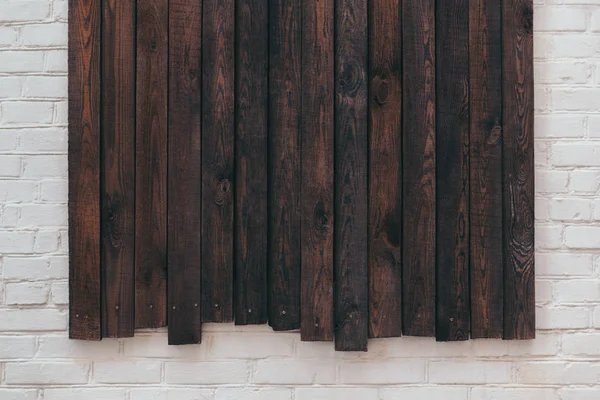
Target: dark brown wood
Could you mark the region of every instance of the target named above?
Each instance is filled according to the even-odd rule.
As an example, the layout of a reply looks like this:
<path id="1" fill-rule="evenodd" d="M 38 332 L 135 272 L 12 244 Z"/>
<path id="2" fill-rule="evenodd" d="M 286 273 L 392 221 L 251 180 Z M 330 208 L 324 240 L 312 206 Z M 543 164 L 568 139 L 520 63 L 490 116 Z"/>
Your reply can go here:
<path id="1" fill-rule="evenodd" d="M 503 0 L 503 145 L 504 253 L 504 339 L 533 339 L 535 335 L 534 242 L 534 164 L 533 129 L 534 107 L 533 42 L 533 5 L 531 0 Z"/>
<path id="2" fill-rule="evenodd" d="M 236 6 L 236 85 L 236 149 L 235 234 L 234 254 L 235 260 L 234 301 L 235 321 L 236 325 L 263 324 L 267 322 L 267 200 L 268 122 L 268 0 L 238 0 Z"/>
<path id="3" fill-rule="evenodd" d="M 135 234 L 135 134 L 136 122 L 135 118 L 136 96 L 135 81 L 136 59 L 136 33 L 135 1 L 105 0 L 103 4 L 102 47 L 102 130 L 103 154 L 101 187 L 102 203 L 102 255 L 103 287 L 102 317 L 103 337 L 133 337 L 135 324 L 134 319 L 135 282 L 134 276 Z"/>
<path id="4" fill-rule="evenodd" d="M 234 120 L 234 46 L 235 0 L 203 0 L 203 35 L 202 128 L 202 254 L 203 322 L 224 322 L 233 321 L 233 220 L 234 198 L 233 178 L 234 174 L 234 139 L 235 135 Z"/>
<path id="5" fill-rule="evenodd" d="M 470 229 L 471 240 L 470 251 L 471 338 L 501 338 L 503 331 L 503 268 L 502 245 L 502 127 L 502 93 L 501 0 L 470 0 L 469 42 L 470 62 Z"/>
<path id="6" fill-rule="evenodd" d="M 301 0 L 270 0 L 270 31 L 269 110 L 269 238 L 268 263 L 269 302 L 268 309 L 269 324 L 277 331 L 300 329 L 300 286 L 301 251 L 300 242 L 301 228 L 300 217 L 300 184 L 301 180 L 300 159 L 300 147 L 301 139 L 299 130 L 301 101 Z"/>
<path id="7" fill-rule="evenodd" d="M 342 0 L 336 6 L 335 24 L 336 44 L 336 65 L 335 78 L 336 82 L 335 123 L 335 254 L 334 258 L 335 288 L 335 349 L 343 351 L 366 351 L 368 335 L 368 258 L 367 251 L 368 221 L 368 86 L 367 67 L 368 57 L 367 0 Z"/>
<path id="8" fill-rule="evenodd" d="M 202 43 L 201 39 L 202 3 L 194 0 L 171 0 L 169 14 L 169 35 L 170 39 L 169 52 L 168 183 L 168 318 L 169 344 L 184 344 L 199 343 L 201 339 L 201 180 L 201 57 Z"/>
<path id="9" fill-rule="evenodd" d="M 168 66 L 168 0 L 148 0 L 137 2 L 137 57 L 136 134 L 136 230 L 135 253 L 135 328 L 155 328 L 165 326 L 167 315 L 167 262 L 166 258 L 167 244 L 166 230 L 167 220 L 167 122 Z"/>
<path id="10" fill-rule="evenodd" d="M 101 27 L 101 0 L 69 0 L 69 54 L 68 58 L 69 74 L 69 162 L 69 259 L 70 263 L 69 284 L 69 337 L 73 339 L 90 340 L 100 340 L 102 336 L 101 327 L 100 208 L 100 140 L 101 68 L 100 59 Z"/>
<path id="11" fill-rule="evenodd" d="M 402 276 L 401 242 L 402 220 L 402 138 L 401 134 L 402 94 L 402 57 L 400 0 L 373 0 L 370 4 L 370 79 L 369 102 L 370 107 L 369 130 L 370 143 L 369 172 L 369 338 L 396 337 L 401 335 L 402 311 L 401 307 L 402 293 Z"/>
<path id="12" fill-rule="evenodd" d="M 333 162 L 334 140 L 334 57 L 333 50 L 334 0 L 304 0 L 302 11 L 302 80 L 301 150 L 302 168 L 301 203 L 302 220 L 301 233 L 302 282 L 301 293 L 301 338 L 306 341 L 333 340 L 333 190 L 334 168 Z"/>
<path id="13" fill-rule="evenodd" d="M 470 327 L 469 310 L 469 132 L 469 9 L 468 0 L 447 0 L 437 3 L 436 15 L 437 105 L 437 205 L 438 210 L 436 236 L 437 245 L 436 294 L 436 340 L 443 341 L 468 340 Z"/>
<path id="14" fill-rule="evenodd" d="M 435 2 L 431 0 L 403 0 L 402 7 L 403 43 L 403 119 L 403 232 L 402 236 L 403 262 L 403 334 L 414 336 L 433 336 L 435 332 L 435 264 L 436 194 L 435 173 L 436 166 L 435 143 L 435 41 Z"/>

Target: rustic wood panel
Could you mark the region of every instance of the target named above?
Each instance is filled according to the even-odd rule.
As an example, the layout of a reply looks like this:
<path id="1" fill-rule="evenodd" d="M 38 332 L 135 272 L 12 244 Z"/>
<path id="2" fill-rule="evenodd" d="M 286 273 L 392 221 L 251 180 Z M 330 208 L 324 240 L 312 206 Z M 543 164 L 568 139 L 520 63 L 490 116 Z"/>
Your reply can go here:
<path id="1" fill-rule="evenodd" d="M 170 344 L 182 344 L 199 343 L 201 339 L 201 182 L 202 177 L 201 152 L 201 56 L 202 44 L 201 39 L 202 3 L 194 0 L 171 0 L 169 18 L 170 40 L 169 55 L 168 178 L 168 329 Z"/>
<path id="2" fill-rule="evenodd" d="M 301 208 L 302 215 L 301 238 L 302 277 L 301 298 L 301 336 L 304 341 L 333 340 L 333 191 L 334 167 L 333 163 L 334 147 L 334 61 L 333 48 L 334 0 L 304 0 L 302 11 L 302 82 L 301 149 L 302 171 Z"/>
<path id="3" fill-rule="evenodd" d="M 269 323 L 276 331 L 296 329 L 300 328 L 300 275 L 301 261 L 300 184 L 301 180 L 300 161 L 300 144 L 301 139 L 299 131 L 301 100 L 301 0 L 270 0 L 269 129 L 269 238 L 268 260 L 269 304 L 268 309 Z"/>
<path id="4" fill-rule="evenodd" d="M 336 5 L 335 24 L 336 43 L 335 52 L 336 61 L 335 144 L 335 244 L 334 269 L 336 286 L 335 291 L 335 350 L 352 351 L 366 351 L 368 334 L 368 262 L 367 247 L 368 225 L 368 89 L 367 66 L 368 59 L 367 0 L 342 0 Z"/>
<path id="5" fill-rule="evenodd" d="M 369 128 L 370 143 L 369 172 L 369 336 L 375 338 L 401 336 L 402 311 L 401 307 L 402 293 L 402 273 L 401 244 L 402 222 L 402 78 L 402 64 L 401 21 L 399 0 L 375 0 L 370 3 L 370 76 L 369 105 L 370 109 Z"/>
<path id="6" fill-rule="evenodd" d="M 470 251 L 471 338 L 501 338 L 503 331 L 503 287 L 502 226 L 502 143 L 501 139 L 502 127 L 502 61 L 501 0 L 470 0 L 469 40 L 470 62 L 470 219 L 471 246 Z"/>
<path id="7" fill-rule="evenodd" d="M 102 315 L 103 337 L 131 337 L 134 332 L 134 303 L 135 295 L 134 284 L 135 226 L 135 118 L 136 96 L 135 86 L 136 44 L 136 9 L 134 1 L 104 0 L 103 5 L 102 48 L 102 137 L 103 160 L 101 180 L 102 208 L 102 240 L 103 306 Z"/>
<path id="8" fill-rule="evenodd" d="M 267 322 L 267 207 L 268 117 L 268 0 L 238 0 L 236 6 L 236 41 L 237 45 L 236 62 L 236 137 L 235 150 L 236 164 L 234 256 L 235 260 L 234 301 L 235 323 L 239 325 L 254 324 L 262 324 Z"/>
<path id="9" fill-rule="evenodd" d="M 232 183 L 234 172 L 234 139 L 235 135 L 234 120 L 234 29 L 235 17 L 234 0 L 203 0 L 203 20 L 202 35 L 203 39 L 202 122 L 202 271 L 203 297 L 203 320 L 207 322 L 225 322 L 233 320 L 233 219 L 234 197 Z"/>
<path id="10" fill-rule="evenodd" d="M 531 339 L 535 337 L 534 242 L 534 126 L 533 23 L 533 5 L 531 0 L 503 0 L 503 63 L 503 140 L 504 258 L 504 339 Z"/>
<path id="11" fill-rule="evenodd" d="M 403 53 L 403 115 L 408 117 L 403 118 L 403 233 L 402 237 L 403 249 L 403 334 L 415 336 L 433 336 L 435 331 L 435 266 L 436 198 L 435 109 L 436 105 L 435 70 L 435 2 L 431 0 L 403 0 L 402 9 L 403 41 L 402 45 Z"/>
<path id="12" fill-rule="evenodd" d="M 167 107 L 168 83 L 168 0 L 148 0 L 137 2 L 137 25 L 136 122 L 136 198 L 135 227 L 136 233 L 135 248 L 135 328 L 155 328 L 165 326 L 167 322 L 167 196 L 167 126 L 168 122 Z"/>
<path id="13" fill-rule="evenodd" d="M 101 327 L 101 318 L 100 217 L 100 171 L 101 69 L 100 55 L 101 35 L 101 0 L 69 0 L 69 55 L 68 59 L 69 73 L 68 85 L 69 97 L 69 159 L 68 163 L 69 181 L 69 260 L 70 264 L 69 279 L 69 335 L 71 339 L 100 340 L 102 336 Z"/>
<path id="14" fill-rule="evenodd" d="M 469 123 L 469 5 L 467 0 L 447 0 L 437 3 L 436 15 L 437 43 L 436 51 L 437 69 L 437 206 L 438 210 L 436 236 L 437 245 L 436 296 L 436 339 L 441 341 L 468 340 L 470 327 L 469 306 Z"/>

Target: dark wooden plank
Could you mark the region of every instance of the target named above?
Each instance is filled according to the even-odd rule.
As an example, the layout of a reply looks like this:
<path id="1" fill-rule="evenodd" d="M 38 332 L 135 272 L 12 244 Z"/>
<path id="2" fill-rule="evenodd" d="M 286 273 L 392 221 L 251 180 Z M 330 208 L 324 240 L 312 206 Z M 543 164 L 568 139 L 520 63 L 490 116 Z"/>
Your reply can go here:
<path id="1" fill-rule="evenodd" d="M 100 133 L 101 75 L 100 52 L 101 30 L 101 0 L 69 0 L 69 54 L 68 58 L 69 72 L 68 86 L 69 100 L 69 152 L 68 156 L 69 184 L 69 260 L 70 264 L 69 277 L 69 335 L 71 339 L 94 340 L 101 340 L 101 291 L 100 244 Z"/>
<path id="2" fill-rule="evenodd" d="M 435 329 L 435 257 L 436 197 L 435 174 L 436 159 L 435 152 L 435 34 L 434 0 L 403 0 L 402 7 L 403 43 L 403 115 L 408 117 L 403 118 L 403 236 L 403 301 L 403 334 L 415 336 L 433 336 Z"/>
<path id="3" fill-rule="evenodd" d="M 370 145 L 369 170 L 369 336 L 377 338 L 386 337 L 396 337 L 401 335 L 402 310 L 401 249 L 402 213 L 402 146 L 401 127 L 402 99 L 402 57 L 400 0 L 373 0 L 370 4 L 370 76 L 369 105 L 370 109 L 369 128 Z"/>
<path id="4" fill-rule="evenodd" d="M 368 98 L 367 66 L 368 58 L 367 10 L 367 0 L 342 0 L 336 6 L 335 24 L 336 44 L 336 65 L 335 78 L 336 82 L 335 123 L 335 244 L 334 269 L 336 286 L 335 291 L 335 349 L 343 351 L 366 351 L 368 335 L 368 266 L 367 251 L 368 221 Z"/>
<path id="5" fill-rule="evenodd" d="M 267 191 L 268 129 L 268 0 L 238 0 L 236 7 L 236 40 L 237 44 L 236 65 L 236 148 L 235 235 L 234 252 L 235 256 L 234 305 L 235 323 L 239 325 L 254 324 L 263 324 L 267 322 Z"/>
<path id="6" fill-rule="evenodd" d="M 334 0 L 304 0 L 302 11 L 302 83 L 301 148 L 302 170 L 301 203 L 302 220 L 301 225 L 302 266 L 301 271 L 302 280 L 301 289 L 301 338 L 306 341 L 333 340 L 333 191 L 334 167 L 333 163 L 334 139 L 334 79 L 333 31 L 334 17 Z"/>
<path id="7" fill-rule="evenodd" d="M 168 246 L 168 322 L 169 344 L 184 344 L 199 343 L 201 339 L 201 173 L 201 38 L 202 3 L 194 0 L 171 0 L 169 14 L 169 76 L 168 155 L 168 220 L 167 224 Z"/>
<path id="8" fill-rule="evenodd" d="M 136 230 L 135 253 L 135 318 L 136 328 L 155 328 L 165 326 L 167 315 L 167 270 L 166 251 L 167 239 L 166 234 L 167 214 L 167 120 L 168 70 L 168 0 L 137 1 L 137 48 L 136 131 Z"/>
<path id="9" fill-rule="evenodd" d="M 503 330 L 503 270 L 502 247 L 502 146 L 501 138 L 502 92 L 501 6 L 501 0 L 470 0 L 470 37 L 469 41 L 470 61 L 470 230 L 471 237 L 470 258 L 471 318 L 471 338 L 501 338 Z"/>
<path id="10" fill-rule="evenodd" d="M 533 129 L 534 107 L 533 43 L 533 6 L 531 0 L 503 0 L 503 143 L 504 243 L 504 339 L 533 339 L 535 335 L 534 245 L 534 164 Z"/>
<path id="11" fill-rule="evenodd" d="M 268 315 L 270 324 L 276 331 L 296 329 L 300 328 L 300 280 L 301 256 L 300 237 L 301 233 L 300 212 L 300 184 L 301 180 L 300 151 L 301 139 L 299 129 L 300 120 L 301 92 L 301 0 L 270 0 L 270 32 L 269 107 L 269 235 L 268 268 L 269 296 Z"/>
<path id="12" fill-rule="evenodd" d="M 202 252 L 203 322 L 225 322 L 233 320 L 233 228 L 234 190 L 232 183 L 234 172 L 234 67 L 235 0 L 203 0 L 203 35 L 202 126 Z"/>
<path id="13" fill-rule="evenodd" d="M 134 302 L 135 296 L 134 281 L 135 229 L 135 100 L 136 30 L 135 1 L 105 0 L 103 4 L 102 49 L 102 139 L 103 143 L 102 178 L 102 235 L 103 311 L 102 315 L 103 337 L 132 337 L 134 329 Z"/>
<path id="14" fill-rule="evenodd" d="M 443 341 L 468 340 L 470 327 L 469 310 L 469 123 L 469 9 L 468 0 L 447 0 L 437 3 L 436 15 L 437 107 L 437 206 L 438 210 L 436 236 L 437 247 L 436 290 L 436 340 Z"/>

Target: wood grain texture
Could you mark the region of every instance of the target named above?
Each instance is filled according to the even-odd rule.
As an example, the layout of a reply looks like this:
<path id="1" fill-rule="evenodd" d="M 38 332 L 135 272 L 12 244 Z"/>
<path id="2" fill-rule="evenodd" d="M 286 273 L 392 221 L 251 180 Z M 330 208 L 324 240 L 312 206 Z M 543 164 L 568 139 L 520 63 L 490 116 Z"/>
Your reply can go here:
<path id="1" fill-rule="evenodd" d="M 534 145 L 533 127 L 534 109 L 533 41 L 533 5 L 531 0 L 503 0 L 503 140 L 504 248 L 504 339 L 531 339 L 535 338 L 534 241 Z"/>
<path id="2" fill-rule="evenodd" d="M 136 33 L 135 1 L 105 0 L 103 4 L 102 49 L 102 129 L 103 154 L 101 187 L 102 201 L 102 250 L 103 294 L 102 317 L 103 337 L 133 337 L 135 324 L 134 319 L 135 284 L 134 279 L 135 233 L 135 118 L 136 96 L 135 81 L 136 59 Z"/>
<path id="3" fill-rule="evenodd" d="M 443 341 L 468 340 L 470 327 L 469 308 L 469 121 L 469 0 L 446 0 L 437 3 L 436 18 L 437 36 L 436 40 L 437 108 L 437 220 L 436 239 L 437 245 L 436 294 L 436 340 Z"/>
<path id="4" fill-rule="evenodd" d="M 168 184 L 168 322 L 169 344 L 184 344 L 199 343 L 201 339 L 201 184 L 202 175 L 201 152 L 201 39 L 202 3 L 194 0 L 171 0 L 169 18 L 170 40 L 169 53 Z"/>
<path id="5" fill-rule="evenodd" d="M 233 321 L 233 220 L 234 198 L 233 178 L 234 174 L 234 139 L 235 135 L 234 118 L 234 29 L 235 17 L 234 0 L 203 0 L 203 20 L 202 35 L 203 39 L 202 122 L 202 269 L 203 295 L 203 322 L 224 322 Z"/>
<path id="6" fill-rule="evenodd" d="M 299 130 L 301 102 L 301 0 L 270 0 L 270 23 L 269 116 L 269 239 L 268 262 L 269 302 L 268 309 L 269 323 L 276 331 L 296 329 L 300 328 L 301 249 L 300 238 L 301 234 L 300 209 L 300 184 L 301 180 L 300 149 L 301 139 Z"/>
<path id="7" fill-rule="evenodd" d="M 435 2 L 431 0 L 403 0 L 402 6 L 403 44 L 403 116 L 403 193 L 403 255 L 403 323 L 403 334 L 414 336 L 433 336 L 435 331 L 435 266 L 436 198 L 435 111 L 436 103 L 435 72 Z"/>
<path id="8" fill-rule="evenodd" d="M 100 61 L 101 25 L 101 2 L 97 0 L 69 0 L 69 54 L 68 58 L 69 74 L 68 84 L 69 98 L 69 159 L 68 163 L 69 179 L 69 260 L 70 264 L 69 277 L 69 337 L 73 339 L 90 340 L 100 340 L 102 336 L 101 329 L 101 300 L 100 229 L 101 220 L 100 203 L 100 175 L 101 65 Z"/>
<path id="9" fill-rule="evenodd" d="M 268 182 L 267 178 L 268 142 L 268 0 L 238 0 L 236 4 L 236 128 L 236 170 L 234 254 L 235 259 L 234 300 L 235 323 L 239 325 L 254 324 L 263 324 L 267 322 L 267 198 Z"/>
<path id="10" fill-rule="evenodd" d="M 368 56 L 367 0 L 342 0 L 336 6 L 335 25 L 336 43 L 335 54 L 336 58 L 335 147 L 335 249 L 334 263 L 335 283 L 335 349 L 342 351 L 366 351 L 368 335 L 368 259 L 367 251 L 368 219 L 368 94 L 367 70 Z"/>
<path id="11" fill-rule="evenodd" d="M 334 0 L 304 0 L 302 12 L 302 86 L 301 145 L 302 173 L 301 200 L 302 223 L 301 230 L 302 283 L 301 292 L 301 338 L 306 341 L 333 340 L 333 233 L 334 127 L 334 59 L 333 48 Z"/>
<path id="12" fill-rule="evenodd" d="M 402 75 L 402 64 L 401 21 L 399 0 L 373 0 L 370 4 L 370 79 L 369 102 L 370 107 L 369 130 L 370 144 L 369 171 L 369 338 L 396 337 L 401 335 L 402 321 L 402 269 L 401 246 L 402 216 Z"/>
<path id="13" fill-rule="evenodd" d="M 168 49 L 168 0 L 148 0 L 137 2 L 137 41 L 136 138 L 136 219 L 135 264 L 135 328 L 158 328 L 166 325 L 167 311 L 167 189 L 167 141 Z"/>
<path id="14" fill-rule="evenodd" d="M 470 65 L 470 252 L 471 338 L 502 338 L 503 327 L 502 185 L 502 95 L 502 59 L 501 0 L 470 0 L 469 43 Z"/>

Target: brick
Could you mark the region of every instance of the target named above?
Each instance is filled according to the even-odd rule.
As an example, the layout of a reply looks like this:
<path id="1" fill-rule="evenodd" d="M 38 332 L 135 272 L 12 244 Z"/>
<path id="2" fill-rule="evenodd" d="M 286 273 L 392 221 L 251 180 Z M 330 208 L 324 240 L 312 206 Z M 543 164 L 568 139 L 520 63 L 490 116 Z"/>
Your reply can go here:
<path id="1" fill-rule="evenodd" d="M 44 389 L 44 400 L 82 400 L 86 399 L 95 400 L 124 400 L 127 398 L 127 394 L 124 389 L 102 388 L 70 388 L 66 389 Z"/>
<path id="2" fill-rule="evenodd" d="M 581 8 L 559 7 L 547 7 L 537 9 L 534 15 L 534 24 L 536 31 L 546 31 L 563 32 L 567 31 L 582 32 L 586 30 L 586 26 L 587 18 L 585 9 Z"/>
<path id="3" fill-rule="evenodd" d="M 2 51 L 0 54 L 0 73 L 18 73 L 16 72 L 25 73 L 38 72 L 43 69 L 44 61 L 44 51 Z"/>
<path id="4" fill-rule="evenodd" d="M 33 249 L 34 237 L 34 233 L 32 232 L 4 231 L 0 231 L 0 253 L 9 254 L 17 254 L 32 253 Z"/>
<path id="5" fill-rule="evenodd" d="M 0 180 L 0 201 L 4 203 L 21 202 L 33 202 L 37 196 L 37 184 L 35 181 L 17 180 Z"/>
<path id="6" fill-rule="evenodd" d="M 567 184 L 568 186 L 568 172 L 564 171 L 552 171 L 536 169 L 535 176 L 536 191 L 539 193 L 568 193 Z"/>
<path id="7" fill-rule="evenodd" d="M 489 388 L 477 387 L 472 389 L 471 396 L 471 400 L 559 400 L 559 397 L 557 393 L 554 389 L 540 388 L 529 388 L 525 389 L 517 388 Z"/>
<path id="8" fill-rule="evenodd" d="M 571 198 L 567 199 L 555 199 L 550 202 L 551 214 L 551 218 L 556 221 L 590 221 L 592 216 L 591 208 L 592 202 L 588 199 L 580 199 Z"/>
<path id="9" fill-rule="evenodd" d="M 5 287 L 6 304 L 13 305 L 23 305 L 46 304 L 48 301 L 50 290 L 49 284 L 42 282 L 24 282 L 22 283 L 8 283 Z"/>
<path id="10" fill-rule="evenodd" d="M 218 358 L 255 359 L 281 356 L 279 357 L 291 356 L 293 352 L 293 337 L 289 334 L 281 333 L 278 335 L 257 335 L 245 334 L 245 340 L 242 341 L 235 335 L 220 334 L 213 337 L 209 352 L 209 355 L 213 358 Z"/>
<path id="11" fill-rule="evenodd" d="M 587 194 L 593 194 L 597 192 L 600 187 L 600 171 L 590 170 L 575 170 L 571 172 L 570 185 L 569 184 L 570 190 L 576 193 Z"/>
<path id="12" fill-rule="evenodd" d="M 433 400 L 468 400 L 468 392 L 467 388 L 447 387 L 440 388 L 440 387 L 416 387 L 414 388 L 385 388 L 380 390 L 380 400 L 397 400 L 401 399 L 414 400 L 420 399 Z"/>
<path id="13" fill-rule="evenodd" d="M 52 202 L 66 203 L 68 200 L 68 182 L 65 180 L 44 180 L 41 184 L 41 201 Z"/>
<path id="14" fill-rule="evenodd" d="M 600 365 L 589 363 L 544 362 L 533 362 L 524 364 L 517 366 L 517 382 L 525 384 L 544 384 L 548 385 L 583 384 L 591 384 L 597 382 L 600 377 Z"/>
<path id="15" fill-rule="evenodd" d="M 134 388 L 129 391 L 129 400 L 214 400 L 214 389 L 194 389 L 172 388 Z"/>
<path id="16" fill-rule="evenodd" d="M 274 385 L 300 385 L 323 384 L 334 384 L 336 380 L 336 365 L 334 360 L 323 360 L 318 362 L 310 361 L 294 361 L 286 359 L 284 360 L 262 360 L 258 361 L 254 375 L 253 383 L 257 384 Z"/>
<path id="17" fill-rule="evenodd" d="M 38 400 L 38 391 L 34 389 L 21 389 L 23 388 L 15 389 L 4 389 L 0 388 L 0 399 L 5 400 Z"/>
<path id="18" fill-rule="evenodd" d="M 8 384 L 46 384 L 59 385 L 84 384 L 88 382 L 90 367 L 88 363 L 80 362 L 29 362 L 25 363 L 9 363 L 5 364 L 5 382 Z"/>
<path id="19" fill-rule="evenodd" d="M 28 152 L 60 152 L 66 154 L 68 149 L 67 130 L 64 128 L 44 128 L 42 129 L 29 129 L 20 133 L 19 138 L 19 149 Z M 64 83 L 66 87 L 66 80 Z"/>
<path id="20" fill-rule="evenodd" d="M 37 279 L 41 280 L 48 279 L 53 279 L 68 278 L 68 257 L 31 258 L 11 257 L 4 257 L 4 279 L 32 280 Z"/>
<path id="21" fill-rule="evenodd" d="M 119 353 L 119 344 L 117 340 L 111 339 L 105 339 L 99 342 L 89 341 L 78 341 L 69 339 L 66 334 L 61 336 L 44 336 L 39 339 L 39 349 L 37 353 L 37 357 L 48 359 L 57 358 L 85 359 L 88 360 L 101 360 L 115 358 Z"/>
<path id="22" fill-rule="evenodd" d="M 54 50 L 52 51 L 46 51 L 46 62 L 44 70 L 51 73 L 55 72 L 62 73 L 67 73 L 68 69 L 67 56 L 67 50 Z"/>
<path id="23" fill-rule="evenodd" d="M 542 249 L 558 249 L 563 247 L 563 230 L 562 226 L 558 225 L 542 225 L 536 226 L 535 237 L 535 241 L 537 246 Z"/>
<path id="24" fill-rule="evenodd" d="M 52 123 L 54 114 L 54 104 L 51 102 L 43 102 L 39 101 L 35 102 L 15 101 L 7 101 L 2 103 L 2 117 L 0 121 L 5 124 L 32 125 L 30 124 L 48 124 Z"/>
<path id="25" fill-rule="evenodd" d="M 0 178 L 5 177 L 18 177 L 21 175 L 22 165 L 22 159 L 20 156 L 12 155 L 0 155 Z"/>
<path id="26" fill-rule="evenodd" d="M 18 77 L 5 76 L 7 77 L 0 77 L 0 99 L 5 98 L 20 98 L 23 88 L 23 78 Z M 0 29 L 0 35 L 1 33 L 1 27 Z"/>
<path id="27" fill-rule="evenodd" d="M 231 362 L 201 362 L 197 363 L 183 362 L 167 362 L 165 365 L 165 380 L 167 384 L 242 384 L 248 382 L 249 366 L 246 362 L 233 361 Z"/>
<path id="28" fill-rule="evenodd" d="M 365 388 L 300 388 L 296 390 L 295 400 L 378 400 L 378 394 L 377 389 Z"/>
<path id="29" fill-rule="evenodd" d="M 509 383 L 511 380 L 511 364 L 504 362 L 434 362 L 429 364 L 429 382 L 441 384 L 487 384 L 498 383 L 496 384 Z"/>
<path id="30" fill-rule="evenodd" d="M 99 383 L 115 384 L 119 383 L 128 384 L 136 384 L 159 383 L 161 379 L 161 362 L 155 362 L 143 361 L 138 362 L 126 361 L 115 361 L 111 362 L 98 362 L 94 363 L 94 380 Z"/>
<path id="31" fill-rule="evenodd" d="M 588 276 L 593 274 L 593 256 L 590 254 L 568 253 L 561 253 L 554 252 L 550 253 L 536 253 L 536 276 Z"/>
<path id="32" fill-rule="evenodd" d="M 29 178 L 67 178 L 67 157 L 55 155 L 32 155 L 23 157 L 24 163 L 24 177 Z"/>
<path id="33" fill-rule="evenodd" d="M 549 330 L 556 329 L 579 329 L 588 328 L 590 324 L 590 310 L 585 308 L 563 307 L 545 307 L 537 310 L 536 315 L 536 328 Z"/>
<path id="34" fill-rule="evenodd" d="M 23 27 L 20 33 L 21 45 L 25 46 L 48 47 L 63 47 L 67 46 L 68 39 L 67 32 L 67 23 L 56 22 L 49 24 L 30 24 Z"/>
<path id="35" fill-rule="evenodd" d="M 600 388 L 565 388 L 560 390 L 561 400 L 596 400 L 600 398 Z"/>
<path id="36" fill-rule="evenodd" d="M 53 282 L 51 286 L 51 303 L 58 305 L 64 305 L 68 304 L 69 300 L 69 287 L 68 282 Z"/>
<path id="37" fill-rule="evenodd" d="M 585 130 L 585 115 L 560 115 L 537 115 L 535 118 L 535 126 L 536 134 L 538 134 L 542 137 L 555 138 L 580 138 L 584 136 Z M 538 67 L 546 72 L 546 68 L 541 68 L 554 64 L 544 64 Z M 569 69 L 567 66 L 565 69 Z"/>
<path id="38" fill-rule="evenodd" d="M 596 111 L 600 110 L 600 89 L 585 88 L 571 89 L 573 88 L 563 89 L 557 89 L 553 89 L 551 99 L 554 109 L 560 111 Z"/>
<path id="39" fill-rule="evenodd" d="M 129 357 L 156 358 L 202 359 L 205 359 L 206 345 L 201 345 L 169 346 L 167 335 L 154 333 L 150 336 L 138 336 L 131 338 L 124 339 L 124 356 Z"/>
<path id="40" fill-rule="evenodd" d="M 389 361 L 374 360 L 369 362 L 343 362 L 340 368 L 340 379 L 343 384 L 393 384 L 416 383 L 424 382 L 426 380 L 425 371 L 425 362 L 417 360 Z"/>
<path id="41" fill-rule="evenodd" d="M 600 227 L 584 226 L 568 226 L 565 230 L 565 242 L 568 248 L 581 249 L 596 249 L 600 247 Z"/>
<path id="42" fill-rule="evenodd" d="M 563 340 L 562 349 L 564 354 L 571 356 L 600 356 L 600 333 L 579 333 L 577 334 L 568 334 L 563 336 Z M 600 363 L 595 365 L 600 369 Z M 600 374 L 597 378 L 600 379 Z"/>
<path id="43" fill-rule="evenodd" d="M 58 251 L 60 236 L 60 231 L 38 231 L 35 242 L 34 249 L 35 253 L 53 253 Z"/>
<path id="44" fill-rule="evenodd" d="M 8 332 L 47 331 L 54 331 L 65 330 L 67 327 L 67 316 L 65 312 L 54 309 L 0 309 L 0 332 L 4 331 Z"/>
<path id="45" fill-rule="evenodd" d="M 25 359 L 33 357 L 35 353 L 35 338 L 30 336 L 0 336 L 0 360 L 19 359 Z M 1 395 L 1 390 L 0 393 L 0 398 L 4 399 Z"/>
<path id="46" fill-rule="evenodd" d="M 36 227 L 59 226 L 63 226 L 67 225 L 68 219 L 68 210 L 66 204 L 52 205 L 31 204 L 29 205 L 24 205 L 20 207 L 21 213 L 20 211 L 21 216 L 19 221 L 19 225 L 25 227 Z"/>
<path id="47" fill-rule="evenodd" d="M 592 302 L 596 302 L 600 301 L 600 281 L 594 280 L 574 280 L 563 281 L 556 283 L 557 299 L 558 303 L 571 303 Z"/>
<path id="48" fill-rule="evenodd" d="M 50 3 L 46 0 L 20 0 L 16 1 L 6 0 L 2 0 L 0 3 L 0 22 L 18 22 L 42 20 L 48 17 L 50 12 L 49 5 Z"/>

